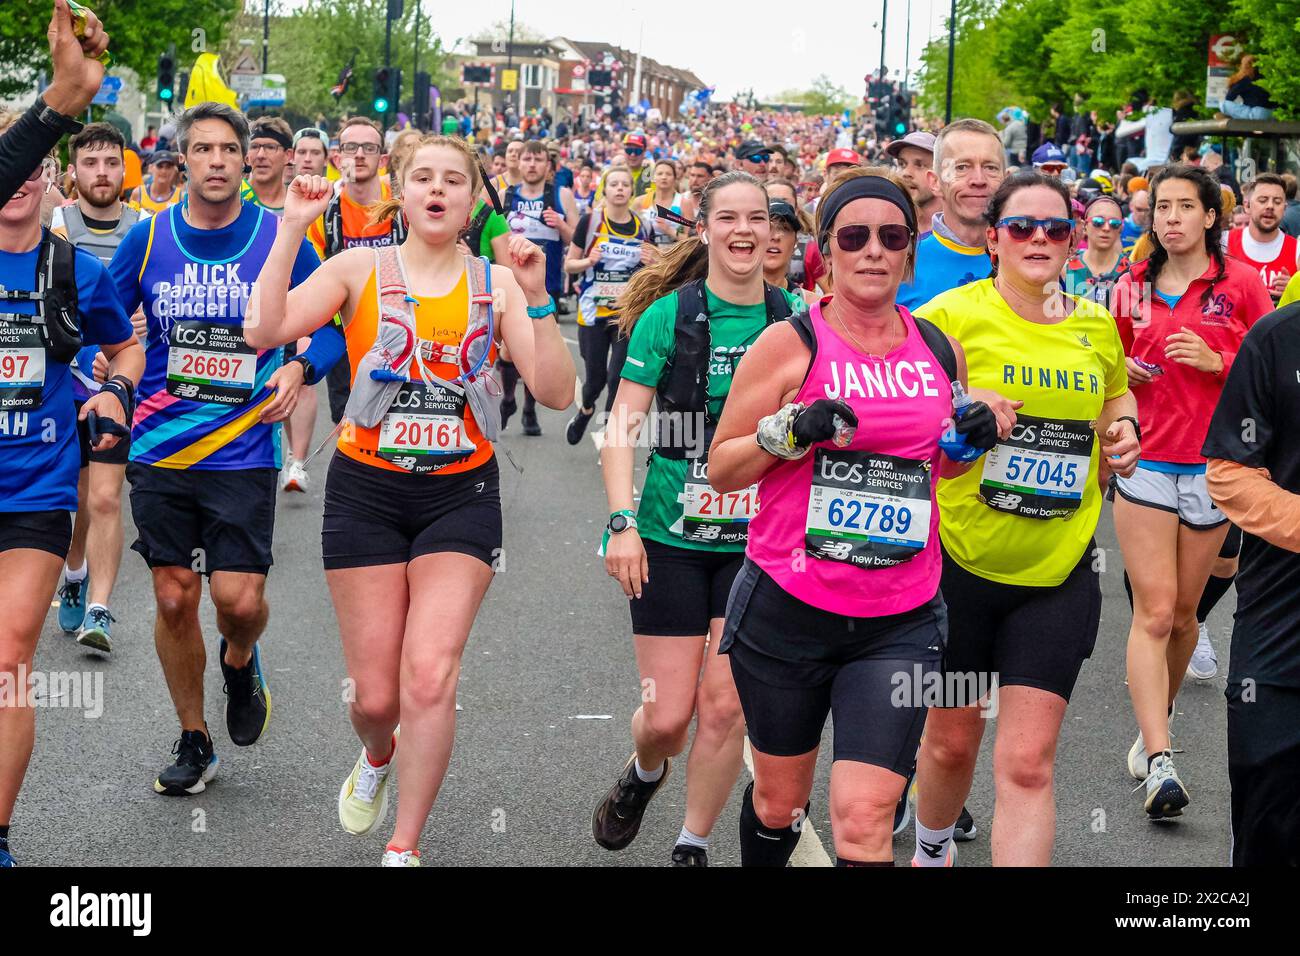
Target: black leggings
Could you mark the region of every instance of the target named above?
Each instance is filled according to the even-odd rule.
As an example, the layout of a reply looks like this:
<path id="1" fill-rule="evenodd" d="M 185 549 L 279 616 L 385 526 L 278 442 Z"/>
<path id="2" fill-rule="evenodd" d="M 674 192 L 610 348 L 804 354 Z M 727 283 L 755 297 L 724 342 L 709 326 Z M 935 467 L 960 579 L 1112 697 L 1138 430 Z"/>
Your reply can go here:
<path id="1" fill-rule="evenodd" d="M 502 379 L 503 394 L 507 404 L 514 402 L 515 398 L 516 388 L 521 379 L 517 366 L 513 363 L 502 360 L 500 364 Z M 525 384 L 524 389 L 524 401 L 523 406 L 525 413 L 535 413 L 535 398 Z"/>
<path id="2" fill-rule="evenodd" d="M 585 363 L 585 373 L 582 388 L 582 409 L 593 409 L 602 390 L 608 387 L 605 403 L 605 411 L 610 412 L 621 380 L 621 371 L 626 359 L 628 348 L 628 338 L 619 334 L 617 318 L 611 318 L 597 326 L 578 326 L 578 333 L 580 353 Z"/>

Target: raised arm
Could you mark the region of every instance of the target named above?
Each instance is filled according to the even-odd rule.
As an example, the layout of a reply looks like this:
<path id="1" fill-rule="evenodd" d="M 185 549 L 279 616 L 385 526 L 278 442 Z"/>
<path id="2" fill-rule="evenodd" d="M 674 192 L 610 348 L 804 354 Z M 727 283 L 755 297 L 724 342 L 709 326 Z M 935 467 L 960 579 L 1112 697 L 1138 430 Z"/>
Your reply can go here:
<path id="1" fill-rule="evenodd" d="M 303 282 L 289 290 L 293 267 L 309 226 L 323 213 L 333 194 L 331 185 L 325 177 L 297 176 L 287 192 L 285 210 L 272 246 L 253 289 L 243 325 L 245 342 L 258 349 L 278 347 L 315 332 L 346 307 L 349 296 L 348 276 L 358 260 L 349 251 L 326 261 Z"/>

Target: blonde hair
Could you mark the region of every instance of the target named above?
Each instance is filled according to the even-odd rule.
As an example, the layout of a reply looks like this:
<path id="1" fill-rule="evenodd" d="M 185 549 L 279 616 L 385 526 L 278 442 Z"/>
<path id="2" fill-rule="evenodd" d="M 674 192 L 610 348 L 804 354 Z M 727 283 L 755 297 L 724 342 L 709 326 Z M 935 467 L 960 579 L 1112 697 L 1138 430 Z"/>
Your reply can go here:
<path id="1" fill-rule="evenodd" d="M 457 152 L 464 158 L 467 172 L 470 178 L 471 196 L 477 198 L 483 187 L 483 173 L 476 156 L 466 140 L 459 137 L 444 136 L 440 134 L 427 134 L 419 137 L 409 148 L 409 152 L 396 171 L 403 180 L 406 166 L 419 150 L 425 147 L 445 147 Z M 402 209 L 403 199 L 396 195 L 388 199 L 377 202 L 368 207 L 371 224 L 377 224 L 394 217 Z"/>

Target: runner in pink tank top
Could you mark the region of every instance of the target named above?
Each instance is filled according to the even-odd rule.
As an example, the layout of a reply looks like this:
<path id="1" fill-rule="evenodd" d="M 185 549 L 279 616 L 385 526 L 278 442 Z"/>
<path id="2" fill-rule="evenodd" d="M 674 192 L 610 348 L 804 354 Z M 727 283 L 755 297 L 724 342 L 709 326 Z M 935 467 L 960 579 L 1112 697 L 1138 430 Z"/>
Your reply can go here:
<path id="1" fill-rule="evenodd" d="M 747 556 L 789 594 L 817 608 L 850 617 L 876 617 L 910 611 L 935 597 L 941 569 L 933 465 L 937 462 L 943 422 L 953 414 L 950 379 L 917 330 L 915 321 L 903 306 L 897 309 L 908 336 L 884 357 L 863 355 L 830 327 L 818 303 L 809 316 L 817 344 L 808 374 L 794 401 L 808 406 L 819 399 L 844 399 L 858 414 L 859 424 L 850 444 L 842 448 L 834 441 L 815 444 L 811 454 L 795 461 L 779 461 L 759 482 L 760 513 L 752 520 Z"/>
<path id="2" fill-rule="evenodd" d="M 805 817 L 825 718 L 833 714 L 834 734 L 831 815 L 838 861 L 843 865 L 892 865 L 893 809 L 905 787 L 925 720 L 927 676 L 937 676 L 947 635 L 947 614 L 939 589 L 941 565 L 935 483 L 958 474 L 998 440 L 993 411 L 964 395 L 964 360 L 960 347 L 937 328 L 896 305 L 896 293 L 915 256 L 916 212 L 908 191 L 893 174 L 857 168 L 835 179 L 820 208 L 816 236 L 832 267 L 836 292 L 813 309 L 765 329 L 738 368 L 709 453 L 709 482 L 723 494 L 758 483 L 759 512 L 751 521 L 746 561 L 732 588 L 719 653 L 728 653 L 753 753 L 755 778 L 742 803 L 740 829 L 742 865 L 783 866 L 789 860 Z"/>

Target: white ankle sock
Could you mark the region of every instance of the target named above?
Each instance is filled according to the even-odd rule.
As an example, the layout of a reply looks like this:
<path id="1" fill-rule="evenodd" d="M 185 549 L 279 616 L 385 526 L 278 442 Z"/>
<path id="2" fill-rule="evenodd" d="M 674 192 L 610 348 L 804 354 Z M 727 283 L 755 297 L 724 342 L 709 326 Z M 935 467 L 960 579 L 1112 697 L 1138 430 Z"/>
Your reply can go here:
<path id="1" fill-rule="evenodd" d="M 648 783 L 656 782 L 663 776 L 665 765 L 661 764 L 655 771 L 648 771 L 644 769 L 637 758 L 634 765 L 637 777 L 643 782 Z"/>
<path id="2" fill-rule="evenodd" d="M 924 826 L 918 817 L 915 822 L 916 846 L 913 861 L 918 867 L 943 867 L 947 865 L 952 835 L 955 827 L 955 823 L 941 830 L 933 830 Z"/>
<path id="3" fill-rule="evenodd" d="M 83 561 L 81 567 L 75 570 L 70 567 L 65 567 L 65 581 L 69 583 L 78 583 L 84 580 L 88 574 L 88 567 L 87 563 Z"/>
<path id="4" fill-rule="evenodd" d="M 696 835 L 683 825 L 677 841 L 677 845 L 683 845 L 701 848 L 707 850 L 709 845 L 709 837 Z"/>

